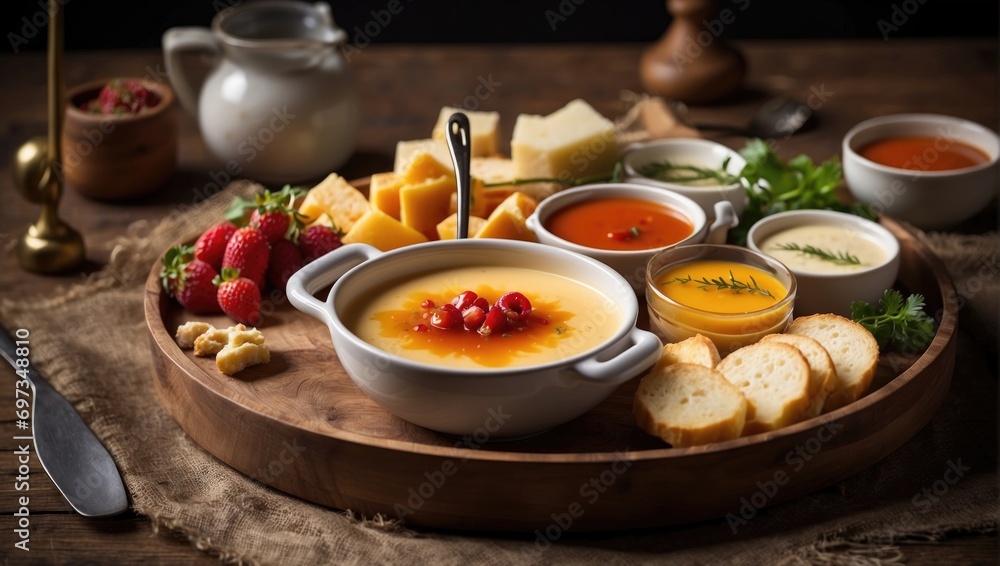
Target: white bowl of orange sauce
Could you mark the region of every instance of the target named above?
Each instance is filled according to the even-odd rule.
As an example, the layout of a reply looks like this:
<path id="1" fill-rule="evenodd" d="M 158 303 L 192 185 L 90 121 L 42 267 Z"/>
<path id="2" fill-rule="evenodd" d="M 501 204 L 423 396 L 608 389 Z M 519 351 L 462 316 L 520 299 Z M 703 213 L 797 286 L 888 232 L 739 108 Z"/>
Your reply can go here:
<path id="1" fill-rule="evenodd" d="M 645 286 L 646 264 L 655 253 L 671 247 L 705 242 L 722 243 L 729 229 L 739 222 L 731 203 L 724 200 L 715 203 L 715 219 L 710 223 L 700 205 L 686 196 L 656 187 L 626 183 L 606 183 L 586 185 L 559 192 L 542 201 L 527 220 L 527 225 L 535 234 L 539 242 L 583 254 L 607 264 L 628 280 L 637 293 L 642 293 Z"/>
<path id="2" fill-rule="evenodd" d="M 294 307 L 326 324 L 338 359 L 354 383 L 381 406 L 404 420 L 451 435 L 475 435 L 479 442 L 531 436 L 571 420 L 600 403 L 622 383 L 648 370 L 659 356 L 662 344 L 653 333 L 637 328 L 638 299 L 623 277 L 599 261 L 552 246 L 501 239 L 460 239 L 413 245 L 384 253 L 366 244 L 347 244 L 302 268 L 288 282 L 287 293 Z M 489 315 L 473 321 L 479 300 Z M 322 300 L 313 295 L 332 284 Z M 503 315 L 491 320 L 496 306 Z"/>
<path id="3" fill-rule="evenodd" d="M 951 227 L 980 213 L 998 194 L 997 160 L 1000 155 L 1000 142 L 995 132 L 977 123 L 961 118 L 932 114 L 897 114 L 870 119 L 856 125 L 845 135 L 842 146 L 844 176 L 852 196 L 879 211 L 927 230 Z"/>

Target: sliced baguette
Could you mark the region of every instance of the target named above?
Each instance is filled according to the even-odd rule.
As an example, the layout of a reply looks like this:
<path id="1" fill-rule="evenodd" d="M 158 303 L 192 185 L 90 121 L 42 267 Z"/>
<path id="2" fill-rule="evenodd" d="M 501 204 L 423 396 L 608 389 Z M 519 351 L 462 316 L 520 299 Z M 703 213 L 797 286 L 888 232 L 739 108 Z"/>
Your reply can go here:
<path id="1" fill-rule="evenodd" d="M 640 382 L 634 399 L 633 410 L 638 426 L 650 434 L 659 437 L 674 447 L 687 447 L 738 438 L 744 429 L 748 405 L 744 395 L 715 370 L 698 364 L 679 363 L 670 365 L 646 375 Z"/>
<path id="2" fill-rule="evenodd" d="M 875 338 L 861 325 L 841 316 L 832 314 L 817 314 L 794 319 L 786 332 L 808 336 L 819 342 L 828 352 L 833 362 L 837 377 L 836 387 L 824 402 L 823 412 L 829 412 L 853 402 L 866 394 L 876 373 L 879 359 L 879 349 Z"/>
<path id="3" fill-rule="evenodd" d="M 729 381 L 741 390 L 749 403 L 744 435 L 774 430 L 800 421 L 809 403 L 810 368 L 804 356 L 794 347 L 784 343 L 773 342 L 754 344 L 740 348 L 726 356 L 716 368 Z"/>
<path id="4" fill-rule="evenodd" d="M 821 414 L 824 403 L 828 396 L 835 388 L 837 383 L 836 370 L 830 355 L 820 343 L 810 337 L 799 334 L 787 334 L 779 333 L 766 336 L 761 342 L 782 342 L 797 348 L 802 353 L 810 367 L 811 376 L 810 383 L 810 402 L 802 418 L 807 419 L 815 417 Z"/>
<path id="5" fill-rule="evenodd" d="M 717 347 L 710 339 L 701 334 L 697 334 L 678 343 L 669 343 L 664 345 L 659 359 L 654 366 L 652 372 L 658 371 L 669 365 L 680 363 L 689 363 L 701 365 L 713 369 L 721 360 Z"/>

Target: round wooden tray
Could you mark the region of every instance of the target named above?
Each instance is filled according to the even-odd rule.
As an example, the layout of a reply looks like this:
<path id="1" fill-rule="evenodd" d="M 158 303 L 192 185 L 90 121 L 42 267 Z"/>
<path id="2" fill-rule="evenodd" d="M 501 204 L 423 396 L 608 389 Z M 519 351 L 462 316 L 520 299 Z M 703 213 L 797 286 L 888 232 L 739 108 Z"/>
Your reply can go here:
<path id="1" fill-rule="evenodd" d="M 273 354 L 270 364 L 252 367 L 232 377 L 219 373 L 212 358 L 197 358 L 177 346 L 172 335 L 180 323 L 200 319 L 227 327 L 231 322 L 225 316 L 193 316 L 169 300 L 159 285 L 157 265 L 151 272 L 146 284 L 145 312 L 155 363 L 155 385 L 163 405 L 189 436 L 220 460 L 263 483 L 322 505 L 402 519 L 409 525 L 467 530 L 547 532 L 613 530 L 683 523 L 748 512 L 829 486 L 876 463 L 902 445 L 929 421 L 945 396 L 954 370 L 958 305 L 955 290 L 941 262 L 922 243 L 890 218 L 881 222 L 900 240 L 902 252 L 898 289 L 923 294 L 941 324 L 930 347 L 919 356 L 885 355 L 869 395 L 847 407 L 777 431 L 701 447 L 674 449 L 636 428 L 630 407 L 638 378 L 621 386 L 609 399 L 578 419 L 533 438 L 505 443 L 487 443 L 489 422 L 472 438 L 451 438 L 408 423 L 380 408 L 353 384 L 340 365 L 324 325 L 293 309 L 282 295 L 266 300 L 265 311 L 273 309 L 261 327 Z"/>

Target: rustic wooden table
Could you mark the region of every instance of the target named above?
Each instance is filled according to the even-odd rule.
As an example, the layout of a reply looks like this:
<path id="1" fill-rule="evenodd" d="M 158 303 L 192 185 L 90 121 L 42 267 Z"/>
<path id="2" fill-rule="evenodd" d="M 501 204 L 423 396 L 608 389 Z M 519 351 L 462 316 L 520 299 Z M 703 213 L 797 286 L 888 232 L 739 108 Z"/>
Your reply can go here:
<path id="1" fill-rule="evenodd" d="M 637 71 L 641 44 L 537 46 L 372 46 L 352 55 L 351 64 L 363 91 L 363 129 L 357 153 L 340 173 L 350 179 L 390 168 L 396 140 L 427 137 L 442 104 L 496 110 L 502 114 L 502 139 L 509 139 L 515 116 L 522 112 L 545 114 L 580 96 L 608 117 L 623 113 L 622 90 L 640 91 Z M 840 153 L 841 138 L 852 125 L 869 117 L 900 112 L 936 112 L 967 118 L 995 128 L 998 120 L 997 40 L 894 40 L 888 41 L 742 42 L 750 67 L 746 92 L 730 104 L 690 108 L 693 120 L 744 124 L 762 103 L 776 95 L 794 96 L 812 105 L 819 118 L 815 127 L 788 139 L 775 140 L 783 158 L 804 152 L 820 160 Z M 8 160 L 28 137 L 46 134 L 45 55 L 28 53 L 0 56 L 0 232 L 0 295 L 18 300 L 55 294 L 98 270 L 109 258 L 108 242 L 137 220 L 157 221 L 180 205 L 195 201 L 221 165 L 208 154 L 192 117 L 182 115 L 179 169 L 169 185 L 151 198 L 127 204 L 97 203 L 68 190 L 59 210 L 66 220 L 85 235 L 89 257 L 85 272 L 56 277 L 29 274 L 19 267 L 12 249 L 17 238 L 39 212 L 13 191 Z M 110 519 L 88 519 L 75 515 L 39 466 L 31 469 L 31 553 L 13 549 L 11 514 L 16 510 L 15 472 L 14 373 L 5 363 L 0 372 L 0 431 L 0 471 L 7 480 L 0 484 L 0 554 L 5 563 L 211 563 L 217 561 L 169 532 L 154 533 L 147 518 L 129 513 Z M 164 73 L 160 51 L 74 52 L 66 56 L 65 73 L 68 86 L 101 77 L 157 75 Z M 997 559 L 997 537 L 971 536 L 901 545 L 907 561 L 915 563 L 992 563 Z M 995 229 L 995 219 L 988 215 L 966 230 Z M 739 149 L 744 140 L 725 136 L 718 140 Z"/>

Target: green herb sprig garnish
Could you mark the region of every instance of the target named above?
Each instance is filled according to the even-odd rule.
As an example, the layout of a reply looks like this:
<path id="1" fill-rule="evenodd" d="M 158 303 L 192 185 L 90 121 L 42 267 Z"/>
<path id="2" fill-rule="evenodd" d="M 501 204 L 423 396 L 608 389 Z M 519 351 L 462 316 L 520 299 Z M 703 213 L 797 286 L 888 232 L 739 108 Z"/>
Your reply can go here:
<path id="1" fill-rule="evenodd" d="M 741 153 L 747 163 L 739 175 L 747 191 L 748 203 L 738 226 L 729 232 L 730 243 L 746 246 L 746 235 L 752 225 L 765 216 L 789 210 L 822 209 L 851 213 L 874 221 L 878 215 L 866 204 L 845 204 L 838 199 L 836 190 L 842 181 L 842 170 L 838 160 L 834 157 L 817 166 L 808 155 L 799 155 L 786 162 L 782 161 L 768 143 L 758 138 L 747 142 Z"/>
<path id="2" fill-rule="evenodd" d="M 749 283 L 738 281 L 730 270 L 728 281 L 723 277 L 709 279 L 703 276 L 699 279 L 694 279 L 689 275 L 686 277 L 676 277 L 673 279 L 665 282 L 665 284 L 677 283 L 682 284 L 692 283 L 693 282 L 699 284 L 698 288 L 706 291 L 712 288 L 719 290 L 731 290 L 738 294 L 745 290 L 750 294 L 760 294 L 776 300 L 776 297 L 769 291 L 761 287 L 751 275 Z"/>
<path id="3" fill-rule="evenodd" d="M 789 251 L 795 251 L 815 256 L 821 260 L 831 262 L 838 265 L 860 265 L 861 261 L 857 256 L 844 251 L 830 251 L 810 245 L 802 246 L 795 243 L 786 243 L 777 245 L 778 249 Z"/>
<path id="4" fill-rule="evenodd" d="M 893 289 L 885 290 L 884 296 L 876 306 L 864 301 L 854 301 L 851 306 L 851 318 L 871 332 L 882 350 L 891 344 L 899 351 L 921 351 L 929 345 L 935 333 L 934 320 L 924 312 L 925 298 L 919 294 L 911 294 L 905 301 L 901 293 Z"/>
<path id="5" fill-rule="evenodd" d="M 698 183 L 704 181 L 714 181 L 719 185 L 729 185 L 736 181 L 737 177 L 731 174 L 727 170 L 730 158 L 726 157 L 719 169 L 714 169 L 690 165 L 677 164 L 665 160 L 646 164 L 636 170 L 643 176 L 665 182 L 680 184 Z"/>

